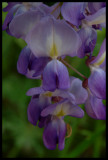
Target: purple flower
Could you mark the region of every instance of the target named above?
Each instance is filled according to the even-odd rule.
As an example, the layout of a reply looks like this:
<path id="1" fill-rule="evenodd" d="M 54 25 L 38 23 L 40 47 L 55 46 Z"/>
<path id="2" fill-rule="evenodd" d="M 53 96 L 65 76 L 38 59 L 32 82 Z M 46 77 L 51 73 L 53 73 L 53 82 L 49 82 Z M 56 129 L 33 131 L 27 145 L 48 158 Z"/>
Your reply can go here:
<path id="1" fill-rule="evenodd" d="M 93 61 L 91 61 L 89 65 L 91 70 L 91 74 L 89 78 L 88 79 L 88 86 L 93 94 L 98 98 L 105 99 L 106 97 L 106 74 L 103 68 L 105 68 L 106 54 L 106 39 L 105 39 L 102 44 L 98 55 Z"/>
<path id="2" fill-rule="evenodd" d="M 53 97 L 51 98 L 54 99 L 56 97 L 61 97 L 60 101 L 62 99 L 67 99 L 73 104 L 79 104 L 77 105 L 85 103 L 86 100 L 88 96 L 88 94 L 85 88 L 82 87 L 82 81 L 79 79 L 74 77 L 70 77 L 70 88 L 68 89 L 62 90 L 64 89 L 56 89 L 56 90 L 51 92 L 49 91 L 44 90 L 43 86 L 39 87 L 32 88 L 28 90 L 27 95 L 30 96 L 38 95 L 42 93 L 46 95 L 47 96 Z M 56 98 L 55 100 L 57 100 Z"/>
<path id="3" fill-rule="evenodd" d="M 84 2 L 76 2 L 78 3 L 74 2 L 64 2 L 61 8 L 61 11 L 63 18 L 67 21 L 71 23 L 77 27 L 79 27 L 80 24 L 81 26 L 81 20 L 85 18 L 84 13 L 84 12 L 86 5 Z"/>
<path id="4" fill-rule="evenodd" d="M 43 117 L 41 117 L 41 111 L 50 104 L 51 104 L 51 98 L 47 96 L 46 96 L 43 94 L 39 95 L 36 95 L 32 96 L 30 103 L 29 103 L 27 111 L 28 117 L 29 122 L 33 124 L 33 125 L 37 125 L 38 119 L 39 121 L 38 125 L 40 128 L 44 126 L 45 120 L 46 118 L 43 119 Z"/>
<path id="5" fill-rule="evenodd" d="M 105 107 L 102 101 L 102 99 L 97 98 L 94 94 L 93 95 L 89 89 L 88 90 L 88 95 L 89 95 L 87 100 L 86 101 L 85 105 L 85 109 L 87 113 L 91 118 L 101 120 L 105 120 L 106 118 L 106 105 Z"/>
<path id="6" fill-rule="evenodd" d="M 89 64 L 92 68 L 92 66 L 96 67 L 96 66 L 101 68 L 105 70 L 106 64 L 106 40 L 105 38 L 101 46 L 100 50 L 98 54 Z"/>
<path id="7" fill-rule="evenodd" d="M 66 125 L 63 119 L 64 119 L 64 116 L 68 115 L 74 117 L 81 118 L 85 115 L 84 114 L 83 110 L 79 107 L 75 105 L 74 105 L 70 102 L 67 100 L 63 100 L 57 103 L 53 104 L 50 105 L 41 112 L 41 116 L 45 117 L 49 115 L 51 115 L 51 121 L 49 121 L 49 123 L 45 125 L 45 128 L 43 134 L 43 138 L 44 144 L 47 148 L 52 150 L 56 148 L 56 144 L 58 144 L 58 146 L 59 150 L 63 150 L 64 148 L 66 133 L 67 132 Z"/>
<path id="8" fill-rule="evenodd" d="M 51 60 L 46 66 L 43 71 L 42 78 L 43 76 L 43 85 L 44 89 L 51 91 L 55 90 L 57 88 L 61 89 L 65 89 L 69 88 L 69 77 L 67 68 L 59 61 L 56 59 L 67 55 L 74 56 L 75 56 L 77 51 L 81 44 L 80 42 L 81 42 L 79 37 L 77 33 L 65 22 L 61 20 L 55 20 L 52 16 L 48 16 L 44 18 L 32 29 L 34 30 L 30 31 L 26 38 L 26 41 L 29 47 L 33 53 L 36 57 L 48 57 L 52 58 L 52 62 Z"/>
<path id="9" fill-rule="evenodd" d="M 82 57 L 86 56 L 86 54 L 91 53 L 93 51 L 96 44 L 97 37 L 97 33 L 96 30 L 90 27 L 86 27 L 81 29 L 78 31 L 78 33 L 81 39 L 82 43 L 82 44 L 77 53 L 77 56 L 80 58 L 84 58 Z"/>
<path id="10" fill-rule="evenodd" d="M 44 144 L 46 147 L 47 148 L 51 150 L 54 150 L 56 148 L 56 144 L 58 144 L 58 146 L 59 150 L 60 150 L 64 149 L 65 141 L 66 132 L 67 130 L 66 125 L 64 121 L 65 120 L 59 119 L 55 119 L 51 121 L 49 121 L 49 122 L 45 127 L 43 135 L 43 140 Z"/>
<path id="11" fill-rule="evenodd" d="M 36 124 L 39 119 L 40 115 L 40 112 L 46 107 L 53 102 L 54 102 L 55 105 L 59 103 L 60 101 L 67 100 L 69 101 L 69 104 L 74 105 L 81 104 L 85 102 L 88 96 L 88 94 L 86 90 L 82 87 L 82 82 L 78 78 L 70 77 L 70 83 L 71 85 L 69 90 L 64 90 L 56 89 L 54 92 L 46 91 L 42 87 L 31 88 L 27 93 L 28 96 L 32 96 L 31 101 L 29 104 L 28 111 L 28 117 L 29 121 L 33 124 Z"/>
<path id="12" fill-rule="evenodd" d="M 36 57 L 51 57 L 52 59 L 56 59 L 59 57 L 68 55 L 74 57 L 72 56 L 76 56 L 76 53 L 79 48 L 81 44 L 81 40 L 80 40 L 79 36 L 75 30 L 70 27 L 64 20 L 59 20 L 53 19 L 55 18 L 51 16 L 47 16 L 43 18 L 42 18 L 38 24 L 30 31 L 25 40 L 33 53 Z"/>
<path id="13" fill-rule="evenodd" d="M 41 73 L 42 75 L 43 70 L 46 65 L 50 60 L 50 59 L 51 58 L 43 57 L 36 58 L 29 48 L 28 47 L 27 45 L 26 47 L 24 47 L 19 56 L 17 64 L 17 69 L 19 73 L 24 75 L 28 78 L 37 79 L 37 78 L 41 78 Z"/>
<path id="14" fill-rule="evenodd" d="M 106 99 L 106 73 L 104 69 L 105 67 L 106 51 L 106 39 L 105 39 L 102 44 L 98 55 L 96 55 L 98 56 L 92 59 L 94 60 L 89 60 L 88 62 L 88 66 L 89 66 L 91 70 L 91 74 L 89 78 L 88 79 L 88 85 L 85 86 L 87 86 L 88 94 L 89 95 L 85 105 L 85 108 L 89 116 L 95 119 L 105 120 L 106 118 L 106 109 L 103 103 L 102 102 L 103 99 Z"/>
<path id="15" fill-rule="evenodd" d="M 98 98 L 102 99 L 106 99 L 106 75 L 105 71 L 100 68 L 96 68 L 92 67 L 92 72 L 89 78 L 88 79 L 88 86 L 93 94 L 94 95 Z"/>
<path id="16" fill-rule="evenodd" d="M 95 27 L 94 27 L 95 29 L 97 24 L 98 25 L 105 23 L 105 15 L 106 9 L 105 4 L 102 4 L 102 2 L 98 2 L 97 4 L 87 2 L 83 3 L 85 2 L 64 2 L 61 8 L 61 12 L 64 19 L 70 23 L 74 25 L 75 25 L 78 29 L 80 25 L 84 27 L 84 26 L 88 25 L 86 26 L 93 26 L 95 25 Z M 98 26 L 98 28 L 99 30 L 101 26 Z"/>

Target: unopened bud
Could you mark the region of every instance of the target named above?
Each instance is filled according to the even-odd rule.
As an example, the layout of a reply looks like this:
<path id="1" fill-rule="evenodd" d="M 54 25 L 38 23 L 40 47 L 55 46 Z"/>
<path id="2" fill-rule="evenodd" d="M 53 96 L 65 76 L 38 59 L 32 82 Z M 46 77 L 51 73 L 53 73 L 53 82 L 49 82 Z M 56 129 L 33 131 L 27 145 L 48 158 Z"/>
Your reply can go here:
<path id="1" fill-rule="evenodd" d="M 87 88 L 88 86 L 88 79 L 85 79 L 82 83 L 83 88 Z"/>

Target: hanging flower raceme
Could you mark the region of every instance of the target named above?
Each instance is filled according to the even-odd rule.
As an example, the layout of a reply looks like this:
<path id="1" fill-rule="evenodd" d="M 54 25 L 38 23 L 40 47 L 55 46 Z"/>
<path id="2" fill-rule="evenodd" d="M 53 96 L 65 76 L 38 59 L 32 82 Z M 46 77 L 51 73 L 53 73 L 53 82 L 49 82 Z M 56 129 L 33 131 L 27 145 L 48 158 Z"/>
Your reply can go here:
<path id="1" fill-rule="evenodd" d="M 31 100 L 28 107 L 28 120 L 34 125 L 36 125 L 38 120 L 39 120 L 38 126 L 40 127 L 44 127 L 43 139 L 45 146 L 49 149 L 54 149 L 56 148 L 56 144 L 58 144 L 58 146 L 61 151 L 64 147 L 64 143 L 66 135 L 68 131 L 67 125 L 65 123 L 63 119 L 64 119 L 64 116 L 68 115 L 74 117 L 81 118 L 84 116 L 84 112 L 83 111 L 78 105 L 79 104 L 83 104 L 86 100 L 88 96 L 87 91 L 82 87 L 82 83 L 79 79 L 74 77 L 70 77 L 70 83 L 71 85 L 70 89 L 66 90 L 63 90 L 57 89 L 53 92 L 46 91 L 41 87 L 31 88 L 27 93 L 28 96 L 32 96 Z M 79 92 L 77 92 L 77 89 L 79 89 Z"/>
<path id="2" fill-rule="evenodd" d="M 87 64 L 89 65 L 91 70 L 91 74 L 89 78 L 88 79 L 88 87 L 87 85 L 88 95 L 89 95 L 87 100 L 86 103 L 85 107 L 87 112 L 90 117 L 97 119 L 106 119 L 106 108 L 102 102 L 103 99 L 106 99 L 106 74 L 104 70 L 105 69 L 106 55 L 106 39 L 105 39 L 102 44 L 99 54 L 91 62 L 90 58 L 88 61 L 87 59 Z"/>
<path id="3" fill-rule="evenodd" d="M 85 109 L 88 115 L 92 118 L 102 120 L 106 120 L 106 108 L 101 100 L 106 99 L 106 38 L 103 42 L 98 55 L 96 57 L 92 56 L 93 51 L 96 44 L 97 38 L 97 30 L 95 29 L 100 29 L 105 26 L 106 19 L 105 18 L 106 6 L 106 2 L 58 2 L 51 6 L 47 6 L 47 5 L 41 2 L 9 2 L 6 8 L 3 9 L 4 12 L 8 12 L 3 25 L 3 30 L 5 30 L 8 34 L 17 38 L 22 38 L 27 44 L 22 50 L 19 56 L 17 63 L 17 68 L 18 72 L 28 78 L 41 80 L 41 86 L 29 89 L 26 96 L 31 96 L 31 99 L 27 109 L 28 120 L 31 124 L 36 125 L 40 128 L 44 128 L 43 136 L 43 140 L 44 144 L 48 149 L 53 150 L 58 145 L 59 150 L 63 150 L 65 143 L 65 138 L 70 136 L 72 132 L 71 126 L 64 120 L 65 116 L 69 116 L 77 118 L 81 118 L 84 116 L 84 112 L 82 108 L 77 105 L 85 104 Z M 88 56 L 86 63 L 90 69 L 91 73 L 88 78 L 78 71 L 64 60 L 66 56 L 83 58 L 86 56 Z M 74 77 L 70 77 L 66 65 L 72 69 L 84 79 L 83 83 L 79 78 Z"/>

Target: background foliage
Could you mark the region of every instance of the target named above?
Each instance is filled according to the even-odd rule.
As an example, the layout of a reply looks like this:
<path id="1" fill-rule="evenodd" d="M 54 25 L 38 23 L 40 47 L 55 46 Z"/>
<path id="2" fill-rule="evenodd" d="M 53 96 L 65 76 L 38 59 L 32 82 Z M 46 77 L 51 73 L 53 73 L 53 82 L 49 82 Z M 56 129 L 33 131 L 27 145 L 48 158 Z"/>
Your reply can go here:
<path id="1" fill-rule="evenodd" d="M 21 51 L 26 44 L 23 40 L 14 38 L 10 36 L 4 31 L 2 31 L 2 154 L 3 158 L 26 157 L 34 158 L 34 157 L 38 158 L 43 158 L 48 157 L 52 158 L 54 157 L 59 158 L 63 157 L 72 158 L 83 158 L 87 157 L 96 158 L 104 158 L 106 153 L 106 121 L 99 120 L 95 120 L 89 117 L 85 111 L 85 116 L 81 119 L 69 117 L 65 117 L 65 121 L 69 123 L 72 127 L 72 133 L 71 137 L 65 140 L 65 150 L 59 151 L 57 147 L 56 150 L 50 150 L 46 149 L 43 143 L 42 137 L 43 133 L 43 129 L 41 129 L 36 126 L 34 126 L 28 122 L 27 115 L 27 108 L 30 101 L 31 97 L 26 96 L 26 93 L 30 88 L 35 87 L 40 85 L 40 80 L 36 80 L 28 79 L 24 76 L 18 73 L 16 68 L 18 58 Z M 65 59 L 73 66 L 83 74 L 88 77 L 89 77 L 90 72 L 89 68 L 85 64 L 85 59 L 80 59 L 76 57 L 72 58 L 68 57 Z M 99 51 L 101 45 L 106 35 L 106 31 L 104 28 L 102 31 L 98 31 L 98 37 L 96 46 L 94 50 L 93 55 L 97 55 Z M 75 76 L 81 79 L 76 73 L 69 69 L 70 76 Z M 7 14 L 8 13 L 2 12 L 2 24 Z M 8 4 L 3 1 L 2 6 L 3 8 Z M 84 110 L 84 105 L 80 105 Z M 49 5 L 51 5 L 52 1 Z"/>

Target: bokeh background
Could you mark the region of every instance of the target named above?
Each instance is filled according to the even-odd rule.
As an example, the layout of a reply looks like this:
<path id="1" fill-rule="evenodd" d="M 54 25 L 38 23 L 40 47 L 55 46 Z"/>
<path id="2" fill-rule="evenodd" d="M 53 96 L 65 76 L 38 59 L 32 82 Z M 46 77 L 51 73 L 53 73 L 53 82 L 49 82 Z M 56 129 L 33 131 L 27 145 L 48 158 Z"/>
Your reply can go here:
<path id="1" fill-rule="evenodd" d="M 26 157 L 35 158 L 54 158 L 52 157 L 61 158 L 65 157 L 70 158 L 87 158 L 85 157 L 94 158 L 105 158 L 106 152 L 106 121 L 100 120 L 96 120 L 89 117 L 85 111 L 85 115 L 82 119 L 78 118 L 69 117 L 65 117 L 65 121 L 72 126 L 72 133 L 71 137 L 67 138 L 65 141 L 65 146 L 64 150 L 60 151 L 56 147 L 56 150 L 50 150 L 46 149 L 43 143 L 42 136 L 44 130 L 30 124 L 27 118 L 27 108 L 30 101 L 31 97 L 26 96 L 26 93 L 30 88 L 35 87 L 40 85 L 40 80 L 36 80 L 28 79 L 22 75 L 17 72 L 17 61 L 20 53 L 26 44 L 23 40 L 14 38 L 10 36 L 4 31 L 2 31 L 2 157 L 5 158 Z M 85 59 L 80 59 L 76 57 L 70 58 L 71 57 L 65 57 L 69 64 L 70 64 L 83 74 L 89 78 L 90 72 L 89 68 L 85 64 Z M 101 45 L 103 41 L 106 36 L 106 30 L 102 28 L 102 31 L 97 31 L 98 33 L 97 43 L 94 50 L 93 55 L 97 55 L 99 51 Z M 82 81 L 83 79 L 80 77 L 70 69 L 68 69 L 71 76 L 79 77 Z M 6 16 L 8 12 L 2 12 L 2 24 Z M 5 2 L 2 3 L 2 9 L 8 4 Z M 50 2 L 45 4 L 51 5 L 55 2 Z M 84 104 L 79 106 L 84 109 Z"/>

